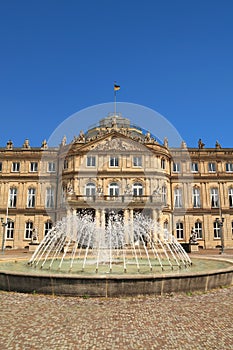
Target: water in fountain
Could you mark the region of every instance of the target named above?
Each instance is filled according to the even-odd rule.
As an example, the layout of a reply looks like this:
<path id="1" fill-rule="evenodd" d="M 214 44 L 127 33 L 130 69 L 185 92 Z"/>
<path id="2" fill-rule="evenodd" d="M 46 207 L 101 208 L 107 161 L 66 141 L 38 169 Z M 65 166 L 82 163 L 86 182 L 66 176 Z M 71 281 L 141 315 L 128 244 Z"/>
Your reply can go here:
<path id="1" fill-rule="evenodd" d="M 69 216 L 58 222 L 44 238 L 28 263 L 32 266 L 47 269 L 54 269 L 69 272 L 100 272 L 115 273 L 125 272 L 132 273 L 132 271 L 143 273 L 154 271 L 159 268 L 163 270 L 176 268 L 187 267 L 191 265 L 191 261 L 189 257 L 182 247 L 177 241 L 173 235 L 163 230 L 157 222 L 148 217 L 141 214 L 137 214 L 132 221 L 125 222 L 119 214 L 110 214 L 108 222 L 105 228 L 98 226 L 96 221 L 89 214 Z"/>

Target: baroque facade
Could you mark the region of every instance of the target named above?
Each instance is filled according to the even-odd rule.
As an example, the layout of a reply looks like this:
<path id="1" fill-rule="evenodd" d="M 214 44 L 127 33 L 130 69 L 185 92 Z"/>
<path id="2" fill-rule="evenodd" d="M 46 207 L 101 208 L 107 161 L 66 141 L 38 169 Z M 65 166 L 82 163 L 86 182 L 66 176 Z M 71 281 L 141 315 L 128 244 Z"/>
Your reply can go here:
<path id="1" fill-rule="evenodd" d="M 170 148 L 167 139 L 161 144 L 151 134 L 136 126 L 131 124 L 129 120 L 120 116 L 111 115 L 99 121 L 98 125 L 74 138 L 70 144 L 66 144 L 65 136 L 59 147 L 50 148 L 44 140 L 41 147 L 31 147 L 27 139 L 21 148 L 15 148 L 10 140 L 4 148 L 0 148 L 0 214 L 2 225 L 2 248 L 28 248 L 33 238 L 40 241 L 52 227 L 54 222 L 71 213 L 91 213 L 96 220 L 97 225 L 104 227 L 111 212 L 117 212 L 128 223 L 137 212 L 142 212 L 161 224 L 162 229 L 172 232 L 180 242 L 184 244 L 189 242 L 191 235 L 194 231 L 200 248 L 215 248 L 223 245 L 227 248 L 233 248 L 233 149 L 223 148 L 216 142 L 215 148 L 206 148 L 200 139 L 197 148 L 187 148 L 183 141 L 179 148 Z"/>

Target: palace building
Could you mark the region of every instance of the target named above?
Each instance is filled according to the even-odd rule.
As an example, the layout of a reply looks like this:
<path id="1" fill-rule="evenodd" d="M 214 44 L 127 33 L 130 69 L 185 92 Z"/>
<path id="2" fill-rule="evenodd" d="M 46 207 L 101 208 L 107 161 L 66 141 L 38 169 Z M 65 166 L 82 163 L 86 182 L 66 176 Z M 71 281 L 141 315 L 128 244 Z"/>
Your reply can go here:
<path id="1" fill-rule="evenodd" d="M 162 144 L 153 135 L 137 126 L 131 124 L 130 120 L 119 115 L 110 115 L 100 120 L 99 124 L 74 138 L 71 143 L 67 144 L 65 137 L 57 147 L 48 147 L 45 140 L 40 147 L 31 147 L 28 139 L 19 149 L 10 140 L 5 147 L 0 148 L 0 206 L 2 249 L 28 248 L 34 236 L 40 242 L 56 221 L 69 214 L 89 212 L 96 220 L 96 224 L 105 227 L 111 212 L 118 212 L 126 222 L 130 222 L 136 213 L 142 212 L 160 223 L 163 230 L 169 230 L 183 244 L 189 243 L 191 232 L 195 232 L 200 249 L 221 247 L 233 248 L 233 148 L 222 148 L 217 141 L 215 148 L 206 148 L 200 139 L 197 148 L 187 148 L 183 141 L 178 149 L 169 147 L 169 141 L 165 138 Z"/>

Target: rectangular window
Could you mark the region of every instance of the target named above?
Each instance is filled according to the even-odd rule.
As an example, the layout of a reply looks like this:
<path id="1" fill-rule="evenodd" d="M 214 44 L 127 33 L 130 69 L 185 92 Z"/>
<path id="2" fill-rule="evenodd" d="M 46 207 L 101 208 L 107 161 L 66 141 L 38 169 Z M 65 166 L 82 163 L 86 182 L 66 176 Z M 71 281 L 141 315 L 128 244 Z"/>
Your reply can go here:
<path id="1" fill-rule="evenodd" d="M 111 156 L 110 159 L 110 164 L 109 162 L 110 167 L 118 167 L 119 165 L 119 158 L 116 156 Z"/>
<path id="2" fill-rule="evenodd" d="M 87 164 L 86 162 L 87 166 L 88 167 L 95 167 L 96 165 L 96 157 L 94 156 L 87 156 Z"/>
<path id="3" fill-rule="evenodd" d="M 28 189 L 27 202 L 27 207 L 30 208 L 34 208 L 35 206 L 35 190 L 34 188 L 30 188 Z"/>
<path id="4" fill-rule="evenodd" d="M 51 221 L 47 221 L 44 226 L 44 235 L 46 236 L 48 233 L 52 228 L 52 222 Z"/>
<path id="5" fill-rule="evenodd" d="M 2 162 L 0 162 L 0 172 L 2 172 Z"/>
<path id="6" fill-rule="evenodd" d="M 161 160 L 161 169 L 165 170 L 166 166 L 166 161 L 163 157 Z"/>
<path id="7" fill-rule="evenodd" d="M 30 239 L 32 238 L 33 226 L 33 222 L 29 221 L 30 222 L 26 222 L 25 227 L 25 239 Z"/>
<path id="8" fill-rule="evenodd" d="M 220 226 L 218 222 L 216 220 L 214 223 L 214 238 L 220 239 L 221 237 L 220 230 Z"/>
<path id="9" fill-rule="evenodd" d="M 229 205 L 231 209 L 233 206 L 233 188 L 230 188 L 228 193 L 229 197 Z"/>
<path id="10" fill-rule="evenodd" d="M 199 208 L 201 207 L 200 196 L 200 189 L 195 187 L 193 189 L 193 208 Z"/>
<path id="11" fill-rule="evenodd" d="M 162 186 L 162 202 L 166 207 L 167 203 L 167 190 L 166 186 Z"/>
<path id="12" fill-rule="evenodd" d="M 46 190 L 46 200 L 45 204 L 46 208 L 53 208 L 54 206 L 54 188 L 50 187 L 49 186 Z"/>
<path id="13" fill-rule="evenodd" d="M 209 162 L 208 165 L 208 171 L 211 172 L 216 172 L 216 163 L 214 162 Z"/>
<path id="14" fill-rule="evenodd" d="M 196 162 L 192 162 L 191 165 L 191 172 L 195 173 L 198 172 L 198 163 Z"/>
<path id="15" fill-rule="evenodd" d="M 12 165 L 12 172 L 19 172 L 20 170 L 20 162 L 13 162 Z"/>
<path id="16" fill-rule="evenodd" d="M 179 173 L 180 171 L 180 163 L 176 162 L 173 162 L 173 172 Z"/>
<path id="17" fill-rule="evenodd" d="M 195 232 L 197 236 L 198 239 L 202 239 L 202 223 L 198 221 L 196 222 L 195 223 L 195 227 L 194 225 Z"/>
<path id="18" fill-rule="evenodd" d="M 13 221 L 9 221 L 7 224 L 6 237 L 8 239 L 13 239 L 14 237 L 14 223 Z"/>
<path id="19" fill-rule="evenodd" d="M 177 239 L 183 239 L 184 237 L 183 224 L 182 222 L 178 222 L 177 224 L 176 222 L 176 231 Z"/>
<path id="20" fill-rule="evenodd" d="M 16 208 L 17 200 L 17 189 L 15 188 L 11 188 L 9 192 L 9 204 L 8 202 L 9 208 Z"/>
<path id="21" fill-rule="evenodd" d="M 38 170 L 38 162 L 30 162 L 30 172 L 37 172 Z"/>
<path id="22" fill-rule="evenodd" d="M 142 157 L 140 156 L 134 156 L 133 159 L 133 166 L 136 167 L 142 167 Z"/>
<path id="23" fill-rule="evenodd" d="M 219 198 L 218 189 L 216 188 L 212 188 L 211 191 L 211 207 L 214 208 L 218 208 L 219 206 Z"/>
<path id="24" fill-rule="evenodd" d="M 233 163 L 226 163 L 226 172 L 233 172 Z"/>
<path id="25" fill-rule="evenodd" d="M 56 170 L 56 166 L 55 162 L 48 162 L 48 166 L 47 171 L 50 172 L 54 173 Z"/>
<path id="26" fill-rule="evenodd" d="M 182 192 L 180 188 L 176 188 L 174 192 L 174 207 L 177 208 L 182 208 Z"/>

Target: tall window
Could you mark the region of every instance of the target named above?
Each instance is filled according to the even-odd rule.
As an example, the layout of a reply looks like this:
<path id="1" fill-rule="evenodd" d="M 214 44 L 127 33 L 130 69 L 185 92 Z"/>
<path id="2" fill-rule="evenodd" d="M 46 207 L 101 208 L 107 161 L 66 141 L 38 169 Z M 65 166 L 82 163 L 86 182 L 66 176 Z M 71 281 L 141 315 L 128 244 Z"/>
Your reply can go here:
<path id="1" fill-rule="evenodd" d="M 193 207 L 195 208 L 199 208 L 201 207 L 200 196 L 200 189 L 196 187 L 194 187 L 192 192 L 193 200 Z"/>
<path id="2" fill-rule="evenodd" d="M 11 208 L 15 208 L 17 203 L 17 189 L 15 188 L 10 188 L 9 195 L 9 207 Z"/>
<path id="3" fill-rule="evenodd" d="M 216 163 L 214 162 L 209 162 L 208 165 L 208 171 L 211 172 L 216 172 Z"/>
<path id="4" fill-rule="evenodd" d="M 26 239 L 30 239 L 32 238 L 33 226 L 33 222 L 29 221 L 27 223 L 26 221 L 25 228 L 25 237 Z"/>
<path id="5" fill-rule="evenodd" d="M 140 156 L 134 156 L 133 159 L 133 166 L 138 167 L 142 167 L 142 157 Z"/>
<path id="6" fill-rule="evenodd" d="M 12 172 L 19 172 L 20 170 L 20 163 L 18 162 L 13 162 L 12 165 Z"/>
<path id="7" fill-rule="evenodd" d="M 34 188 L 30 188 L 28 189 L 27 200 L 27 207 L 30 208 L 34 208 L 35 206 L 35 190 Z"/>
<path id="8" fill-rule="evenodd" d="M 162 197 L 162 201 L 164 205 L 167 205 L 167 189 L 165 185 L 163 185 L 162 188 L 162 193 L 161 191 Z"/>
<path id="9" fill-rule="evenodd" d="M 110 158 L 110 162 L 109 163 L 110 167 L 118 167 L 119 165 L 119 158 L 116 156 L 111 156 Z"/>
<path id="10" fill-rule="evenodd" d="M 195 224 L 194 229 L 197 235 L 197 238 L 200 239 L 202 238 L 202 223 L 200 221 L 196 221 Z"/>
<path id="11" fill-rule="evenodd" d="M 134 183 L 133 186 L 133 195 L 136 196 L 142 196 L 143 192 L 143 187 L 141 183 Z"/>
<path id="12" fill-rule="evenodd" d="M 218 208 L 219 206 L 219 199 L 218 188 L 212 188 L 211 191 L 211 207 L 214 208 Z"/>
<path id="13" fill-rule="evenodd" d="M 110 183 L 109 186 L 109 195 L 112 196 L 119 196 L 119 185 L 116 183 Z"/>
<path id="14" fill-rule="evenodd" d="M 166 161 L 163 157 L 161 160 L 161 169 L 165 169 L 166 167 Z"/>
<path id="15" fill-rule="evenodd" d="M 215 220 L 213 224 L 214 228 L 214 238 L 221 238 L 220 233 L 220 226 L 218 222 L 216 221 Z"/>
<path id="16" fill-rule="evenodd" d="M 174 193 L 174 207 L 177 208 L 181 208 L 182 206 L 182 190 L 179 188 L 175 188 Z"/>
<path id="17" fill-rule="evenodd" d="M 229 201 L 229 205 L 232 209 L 233 205 L 233 188 L 230 188 L 228 191 Z"/>
<path id="18" fill-rule="evenodd" d="M 87 160 L 86 163 L 88 167 L 95 167 L 96 165 L 96 157 L 94 156 L 87 156 Z"/>
<path id="19" fill-rule="evenodd" d="M 6 234 L 6 238 L 9 239 L 13 239 L 14 237 L 14 223 L 13 221 L 9 221 L 7 224 Z"/>
<path id="20" fill-rule="evenodd" d="M 176 233 L 177 239 L 183 239 L 184 237 L 183 223 L 181 222 L 177 222 L 176 225 Z"/>
<path id="21" fill-rule="evenodd" d="M 52 173 L 56 171 L 56 163 L 54 162 L 48 162 L 47 172 L 48 170 L 48 172 L 52 172 Z"/>
<path id="22" fill-rule="evenodd" d="M 233 172 L 233 163 L 226 163 L 226 172 Z"/>
<path id="23" fill-rule="evenodd" d="M 65 159 L 63 165 L 63 169 L 65 169 L 63 170 L 68 169 L 68 161 L 69 160 Z"/>
<path id="24" fill-rule="evenodd" d="M 44 235 L 47 235 L 48 233 L 52 228 L 52 222 L 51 221 L 47 221 L 46 223 L 45 221 L 44 228 Z"/>
<path id="25" fill-rule="evenodd" d="M 173 172 L 179 173 L 181 168 L 180 165 L 180 163 L 178 162 L 173 162 Z"/>
<path id="26" fill-rule="evenodd" d="M 196 162 L 192 162 L 191 165 L 191 172 L 195 172 L 194 173 L 198 172 L 198 163 Z"/>
<path id="27" fill-rule="evenodd" d="M 30 172 L 37 172 L 38 170 L 38 162 L 30 162 Z"/>
<path id="28" fill-rule="evenodd" d="M 88 196 L 94 196 L 96 193 L 96 187 L 94 183 L 88 183 L 87 185 L 86 183 L 85 191 L 85 195 Z"/>
<path id="29" fill-rule="evenodd" d="M 0 172 L 2 172 L 2 162 L 0 162 Z"/>
<path id="30" fill-rule="evenodd" d="M 47 188 L 46 189 L 46 202 L 45 204 L 46 208 L 53 208 L 54 206 L 54 189 L 53 187 L 49 187 Z"/>

